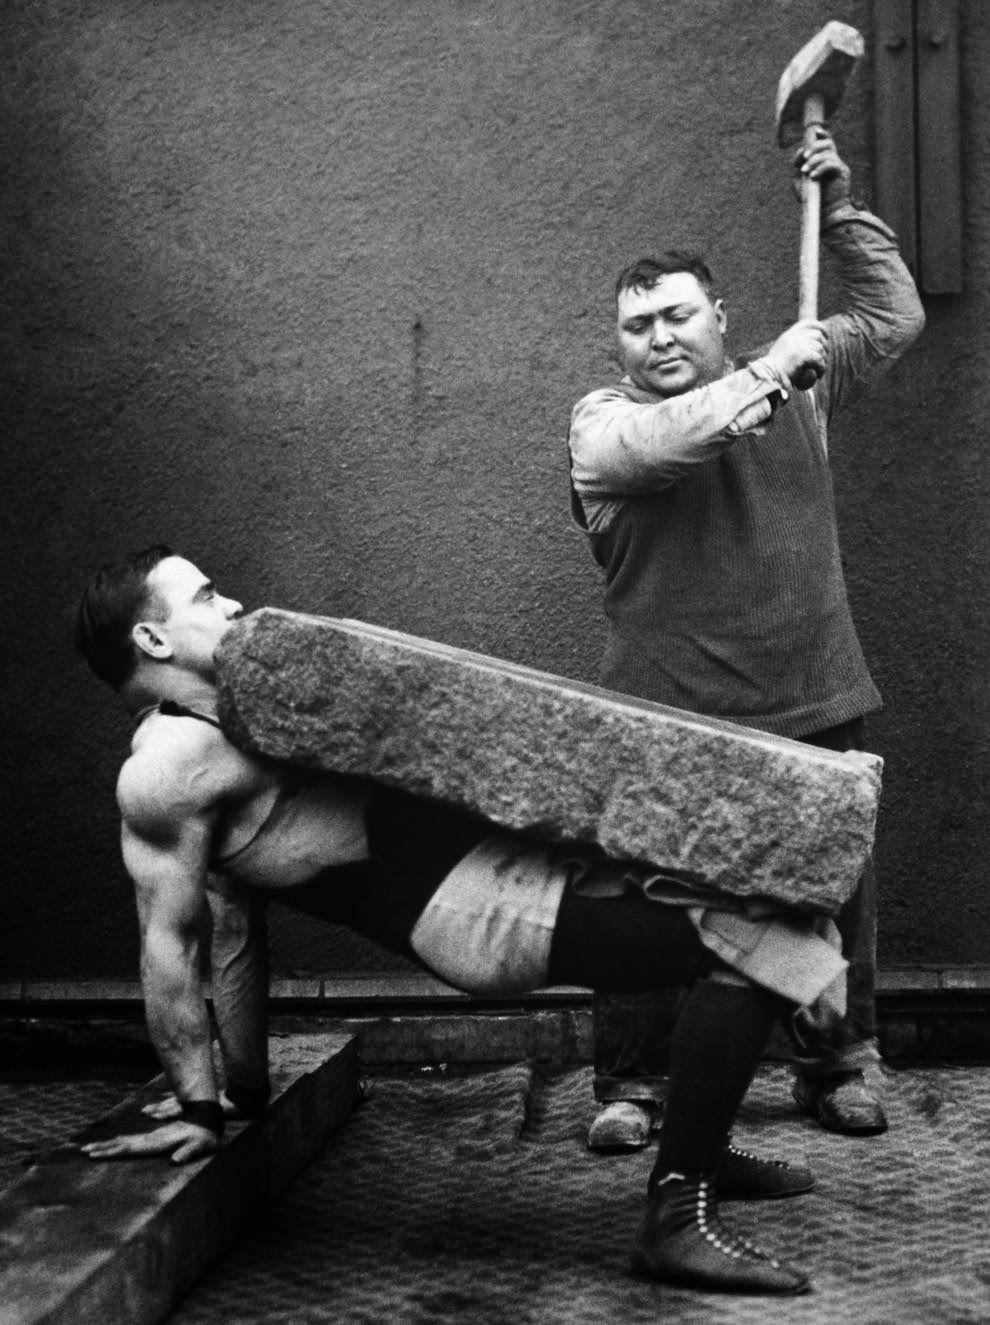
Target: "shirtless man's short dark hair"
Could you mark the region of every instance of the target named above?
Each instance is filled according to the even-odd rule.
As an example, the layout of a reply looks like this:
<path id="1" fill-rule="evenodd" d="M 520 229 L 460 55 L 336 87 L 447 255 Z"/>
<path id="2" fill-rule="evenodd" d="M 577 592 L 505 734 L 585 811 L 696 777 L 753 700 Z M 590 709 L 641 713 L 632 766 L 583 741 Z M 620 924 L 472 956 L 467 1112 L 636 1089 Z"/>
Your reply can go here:
<path id="1" fill-rule="evenodd" d="M 136 654 L 130 631 L 140 616 L 163 612 L 164 606 L 153 601 L 154 596 L 148 585 L 148 576 L 158 563 L 174 554 L 167 544 L 155 544 L 116 563 L 107 563 L 92 576 L 78 605 L 75 632 L 75 645 L 96 675 L 118 691 L 134 672 Z"/>

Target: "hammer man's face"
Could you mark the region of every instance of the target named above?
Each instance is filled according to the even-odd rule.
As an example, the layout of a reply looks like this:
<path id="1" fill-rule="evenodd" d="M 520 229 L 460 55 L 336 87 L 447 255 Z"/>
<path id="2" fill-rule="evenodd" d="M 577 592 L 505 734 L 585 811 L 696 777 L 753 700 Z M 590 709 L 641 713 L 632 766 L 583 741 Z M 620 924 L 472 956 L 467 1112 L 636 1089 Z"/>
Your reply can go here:
<path id="1" fill-rule="evenodd" d="M 662 397 L 673 396 L 714 381 L 722 375 L 724 368 L 723 334 L 727 325 L 722 300 L 712 301 L 695 276 L 688 272 L 674 272 L 662 277 L 650 289 L 631 289 L 620 292 L 617 305 L 617 339 L 624 368 L 635 384 Z"/>

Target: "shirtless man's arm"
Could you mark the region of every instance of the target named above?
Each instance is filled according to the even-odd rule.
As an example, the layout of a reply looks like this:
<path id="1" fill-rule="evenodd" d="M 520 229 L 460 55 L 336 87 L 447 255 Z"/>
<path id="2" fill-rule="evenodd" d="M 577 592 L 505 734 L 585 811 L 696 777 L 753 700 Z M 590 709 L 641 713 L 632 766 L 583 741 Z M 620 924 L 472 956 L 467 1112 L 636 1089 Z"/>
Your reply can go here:
<path id="1" fill-rule="evenodd" d="M 257 768 L 212 728 L 194 720 L 169 719 L 140 741 L 122 771 L 118 786 L 124 862 L 135 884 L 141 940 L 141 977 L 149 1033 L 175 1097 L 182 1104 L 220 1101 L 212 1054 L 211 1029 L 203 988 L 201 947 L 207 920 L 207 886 L 211 841 L 221 808 L 256 792 Z M 223 888 L 219 898 L 214 957 L 222 1044 L 246 1078 L 241 1084 L 260 1089 L 267 1085 L 267 1065 L 258 1061 L 265 1054 L 263 934 L 256 929 L 260 910 L 233 888 Z M 96 1159 L 168 1153 L 176 1163 L 210 1154 L 219 1145 L 219 1132 L 189 1117 L 178 1117 L 149 1133 L 118 1137 L 83 1147 Z"/>
<path id="2" fill-rule="evenodd" d="M 269 969 L 265 901 L 221 876 L 211 874 L 207 895 L 213 919 L 211 958 L 213 1005 L 226 1073 L 225 1096 L 232 1110 L 249 1117 L 262 1111 L 269 1097 L 267 1022 Z"/>
<path id="3" fill-rule="evenodd" d="M 211 872 L 207 886 L 207 898 L 212 916 L 211 967 L 213 1007 L 226 1078 L 219 1099 L 226 1117 L 253 1117 L 263 1112 L 270 1095 L 268 1052 L 268 989 L 269 975 L 266 912 L 267 902 L 222 876 Z M 172 1093 L 142 1109 L 146 1115 L 164 1121 L 181 1117 L 181 1104 Z"/>

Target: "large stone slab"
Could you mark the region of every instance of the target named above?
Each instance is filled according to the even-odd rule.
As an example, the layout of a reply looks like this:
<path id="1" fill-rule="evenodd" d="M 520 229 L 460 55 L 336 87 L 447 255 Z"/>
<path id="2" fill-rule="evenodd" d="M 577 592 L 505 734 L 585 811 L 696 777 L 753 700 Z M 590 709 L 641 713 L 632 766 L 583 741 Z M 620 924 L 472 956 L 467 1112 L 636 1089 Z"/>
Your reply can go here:
<path id="1" fill-rule="evenodd" d="M 340 1033 L 329 1036 L 288 1036 L 271 1040 L 273 1097 L 264 1118 L 229 1125 L 221 1151 L 206 1159 L 179 1167 L 166 1158 L 109 1162 L 91 1161 L 73 1145 L 45 1156 L 0 1194 L 0 1325 L 157 1325 L 245 1228 L 291 1181 L 345 1119 L 360 1096 L 355 1039 Z M 153 1126 L 139 1110 L 164 1090 L 164 1078 L 158 1078 L 78 1136 L 78 1142 Z"/>
<path id="2" fill-rule="evenodd" d="M 217 654 L 221 722 L 232 740 L 246 750 L 311 768 L 360 775 L 479 812 L 498 825 L 549 839 L 597 844 L 611 857 L 648 861 L 702 891 L 771 898 L 800 910 L 832 913 L 851 895 L 873 842 L 882 762 L 876 755 L 835 753 L 618 694 L 478 654 L 362 623 L 265 609 L 245 617 L 228 632 Z"/>

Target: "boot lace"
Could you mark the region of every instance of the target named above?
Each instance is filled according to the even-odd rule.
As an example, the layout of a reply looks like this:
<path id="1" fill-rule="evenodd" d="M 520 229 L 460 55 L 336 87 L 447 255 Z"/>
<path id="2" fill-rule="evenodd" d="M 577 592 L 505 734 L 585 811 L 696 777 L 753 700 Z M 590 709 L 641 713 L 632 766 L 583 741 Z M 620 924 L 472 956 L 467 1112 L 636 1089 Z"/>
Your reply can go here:
<path id="1" fill-rule="evenodd" d="M 790 1166 L 786 1161 L 756 1155 L 752 1152 L 738 1147 L 730 1141 L 726 1148 L 726 1153 L 732 1157 L 763 1166 L 789 1170 Z"/>
<path id="2" fill-rule="evenodd" d="M 719 1218 L 716 1198 L 711 1181 L 706 1178 L 692 1180 L 677 1174 L 670 1174 L 656 1185 L 659 1192 L 667 1182 L 676 1181 L 680 1184 L 669 1206 L 671 1231 L 679 1231 L 694 1224 L 699 1233 L 715 1250 L 734 1259 L 758 1260 L 780 1269 L 780 1262 L 743 1236 L 726 1227 Z"/>

